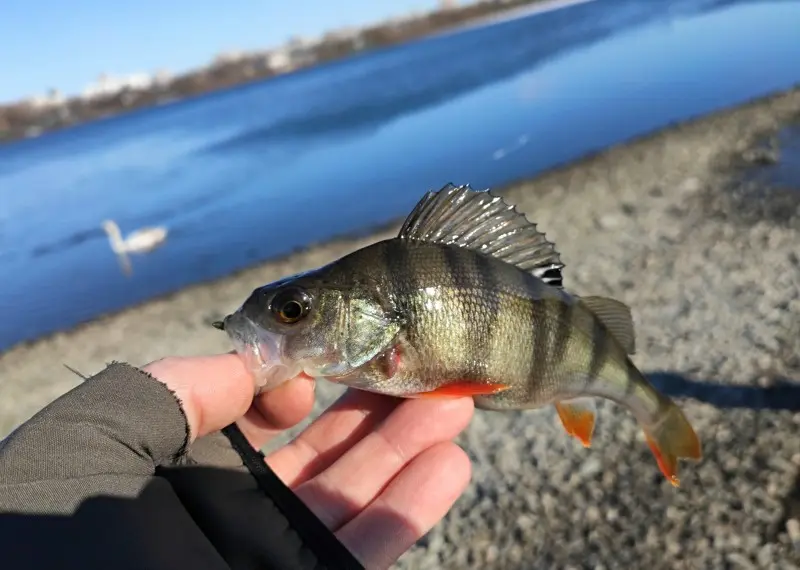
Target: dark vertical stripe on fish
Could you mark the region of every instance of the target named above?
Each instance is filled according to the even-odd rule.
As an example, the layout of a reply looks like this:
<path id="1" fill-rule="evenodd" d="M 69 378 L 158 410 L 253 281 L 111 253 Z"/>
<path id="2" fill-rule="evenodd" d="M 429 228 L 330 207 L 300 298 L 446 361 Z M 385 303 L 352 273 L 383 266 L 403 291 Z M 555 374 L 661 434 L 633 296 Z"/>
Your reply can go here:
<path id="1" fill-rule="evenodd" d="M 496 363 L 498 355 L 493 354 L 494 340 L 494 334 L 502 334 L 504 329 L 502 321 L 508 318 L 506 311 L 509 307 L 503 306 L 492 261 L 488 256 L 479 254 L 474 256 L 476 273 L 475 277 L 479 285 L 482 297 L 489 308 L 489 317 L 478 321 L 473 314 L 470 321 L 475 321 L 476 342 L 477 346 L 473 347 L 476 359 L 487 368 L 486 373 L 488 377 L 494 377 L 495 372 L 502 367 L 502 363 Z"/>
<path id="2" fill-rule="evenodd" d="M 468 345 L 466 349 L 479 369 L 469 371 L 476 376 L 485 376 L 485 370 L 480 367 L 490 367 L 491 347 L 483 341 L 484 334 L 494 320 L 494 307 L 488 307 L 493 317 L 489 319 L 480 320 L 476 319 L 474 314 L 470 314 L 473 308 L 470 300 L 482 285 L 482 276 L 477 270 L 475 259 L 481 257 L 473 252 L 469 252 L 456 246 L 445 246 L 442 251 L 447 272 L 454 290 L 459 291 L 457 308 L 461 322 L 465 324 L 465 332 L 467 336 L 464 340 Z M 486 302 L 490 302 L 491 297 L 487 296 Z M 490 291 L 485 292 L 491 296 Z"/>
<path id="3" fill-rule="evenodd" d="M 592 314 L 592 331 L 591 336 L 592 348 L 591 359 L 588 372 L 588 382 L 596 381 L 606 361 L 609 345 L 608 346 L 609 334 L 599 319 Z"/>
<path id="4" fill-rule="evenodd" d="M 402 314 L 409 308 L 401 304 L 409 298 L 408 293 L 415 290 L 415 278 L 410 260 L 409 244 L 400 240 L 391 240 L 386 242 L 383 254 L 383 263 L 390 286 L 390 290 L 394 293 L 395 309 Z"/>
<path id="5" fill-rule="evenodd" d="M 351 287 L 356 284 L 359 273 L 355 270 L 357 266 L 357 260 L 356 256 L 348 255 L 337 261 L 337 271 L 339 275 L 343 276 L 347 286 Z M 378 258 L 377 271 L 383 272 L 385 267 L 381 264 L 382 260 Z"/>
<path id="6" fill-rule="evenodd" d="M 533 330 L 532 341 L 532 353 L 530 356 L 532 360 L 530 378 L 528 384 L 528 398 L 532 399 L 543 374 L 547 369 L 546 363 L 548 354 L 548 333 L 546 324 L 547 304 L 546 300 L 536 299 L 530 299 L 530 324 Z"/>
<path id="7" fill-rule="evenodd" d="M 496 300 L 498 298 L 497 291 L 497 281 L 491 258 L 482 254 L 475 255 L 475 262 L 477 273 L 476 277 L 480 286 L 484 291 L 493 293 Z"/>
<path id="8" fill-rule="evenodd" d="M 625 398 L 632 396 L 636 388 L 636 384 L 639 380 L 640 374 L 638 370 L 630 359 L 626 357 L 626 381 L 627 383 L 625 387 L 624 394 Z"/>
<path id="9" fill-rule="evenodd" d="M 563 300 L 555 301 L 556 323 L 555 336 L 552 357 L 554 362 L 559 364 L 564 360 L 568 346 L 572 331 L 572 322 L 574 306 L 573 303 Z"/>
<path id="10" fill-rule="evenodd" d="M 453 287 L 458 290 L 468 290 L 474 288 L 474 284 L 469 274 L 465 265 L 465 257 L 460 249 L 456 246 L 445 246 L 443 249 L 444 262 Z"/>

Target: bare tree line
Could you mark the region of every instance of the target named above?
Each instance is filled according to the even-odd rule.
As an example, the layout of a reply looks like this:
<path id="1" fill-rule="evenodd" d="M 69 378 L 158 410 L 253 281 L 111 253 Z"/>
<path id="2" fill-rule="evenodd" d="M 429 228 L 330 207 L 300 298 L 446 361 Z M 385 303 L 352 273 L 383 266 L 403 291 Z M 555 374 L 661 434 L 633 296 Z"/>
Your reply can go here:
<path id="1" fill-rule="evenodd" d="M 144 89 L 125 88 L 115 93 L 91 98 L 73 97 L 57 105 L 44 106 L 21 102 L 0 107 L 0 142 L 15 140 L 140 108 L 146 107 L 265 79 L 285 72 L 271 66 L 264 54 L 251 54 L 232 61 L 218 61 L 208 66 L 182 74 Z M 544 1 L 540 0 L 485 0 L 461 6 L 434 11 L 415 18 L 373 25 L 349 36 L 333 33 L 325 35 L 321 41 L 309 47 L 302 57 L 292 63 L 290 72 L 349 56 L 355 53 L 405 42 L 513 9 Z"/>

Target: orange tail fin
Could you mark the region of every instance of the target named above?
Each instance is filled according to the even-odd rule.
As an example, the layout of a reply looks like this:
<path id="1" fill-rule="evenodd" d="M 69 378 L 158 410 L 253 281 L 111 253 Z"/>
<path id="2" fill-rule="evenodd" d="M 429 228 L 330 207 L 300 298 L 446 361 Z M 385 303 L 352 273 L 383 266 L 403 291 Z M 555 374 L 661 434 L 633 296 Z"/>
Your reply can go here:
<path id="1" fill-rule="evenodd" d="M 700 441 L 692 427 L 682 412 L 675 404 L 671 403 L 661 418 L 651 427 L 645 427 L 643 431 L 647 442 L 656 460 L 661 471 L 674 486 L 679 486 L 678 471 L 678 459 L 683 458 L 695 460 L 701 459 L 702 453 Z"/>

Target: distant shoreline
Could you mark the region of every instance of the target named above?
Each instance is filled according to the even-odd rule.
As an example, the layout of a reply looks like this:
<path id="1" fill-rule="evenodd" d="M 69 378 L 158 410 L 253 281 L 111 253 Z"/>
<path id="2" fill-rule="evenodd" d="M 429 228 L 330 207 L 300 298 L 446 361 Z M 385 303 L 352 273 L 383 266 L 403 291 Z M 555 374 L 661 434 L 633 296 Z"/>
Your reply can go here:
<path id="1" fill-rule="evenodd" d="M 468 21 L 463 24 L 431 34 L 435 36 L 463 32 L 471 29 L 504 22 L 510 20 L 537 14 L 594 2 L 600 0 L 539 0 L 528 4 L 490 14 L 472 21 Z"/>
<path id="2" fill-rule="evenodd" d="M 291 56 L 276 64 L 274 52 L 248 53 L 232 60 L 215 61 L 211 64 L 141 88 L 124 88 L 110 94 L 92 97 L 71 97 L 58 104 L 40 105 L 25 101 L 0 106 L 0 144 L 38 136 L 45 133 L 136 110 L 260 81 L 379 48 L 395 45 L 430 36 L 438 32 L 459 31 L 472 25 L 487 23 L 499 16 L 510 15 L 540 4 L 545 11 L 550 3 L 555 9 L 592 0 L 488 0 L 459 7 L 442 9 L 399 21 L 384 22 L 363 28 L 349 34 L 334 32 L 327 34 L 317 43 L 306 45 L 299 40 L 290 48 Z"/>

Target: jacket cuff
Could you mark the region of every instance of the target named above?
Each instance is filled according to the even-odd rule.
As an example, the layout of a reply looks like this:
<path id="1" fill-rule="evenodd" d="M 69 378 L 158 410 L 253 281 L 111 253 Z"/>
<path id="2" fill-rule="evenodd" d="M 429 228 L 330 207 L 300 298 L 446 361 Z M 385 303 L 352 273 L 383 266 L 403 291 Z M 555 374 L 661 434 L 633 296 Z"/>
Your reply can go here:
<path id="1" fill-rule="evenodd" d="M 35 481 L 44 476 L 57 479 L 84 477 L 98 474 L 121 473 L 128 475 L 151 475 L 157 465 L 174 462 L 186 452 L 189 439 L 189 425 L 178 398 L 168 387 L 145 372 L 127 364 L 115 362 L 49 404 L 7 437 L 0 451 L 0 464 L 7 482 Z"/>

